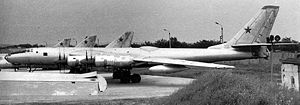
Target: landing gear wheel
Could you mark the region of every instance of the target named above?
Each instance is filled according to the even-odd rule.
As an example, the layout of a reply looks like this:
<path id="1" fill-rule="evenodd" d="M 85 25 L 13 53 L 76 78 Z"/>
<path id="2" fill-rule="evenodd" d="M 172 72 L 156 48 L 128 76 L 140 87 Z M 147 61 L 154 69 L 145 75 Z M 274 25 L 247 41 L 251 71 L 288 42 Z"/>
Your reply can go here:
<path id="1" fill-rule="evenodd" d="M 16 73 L 19 69 L 20 68 L 15 68 L 14 70 Z M 1 70 L 0 69 L 0 71 L 1 71 Z"/>
<path id="2" fill-rule="evenodd" d="M 120 78 L 120 82 L 123 83 L 130 83 L 130 76 L 122 76 L 124 77 Z"/>
<path id="3" fill-rule="evenodd" d="M 130 71 L 124 71 L 119 73 L 121 74 L 120 77 L 120 82 L 123 83 L 130 83 L 130 77 L 131 79 L 130 75 L 131 77 L 130 73 L 131 75 Z"/>
<path id="4" fill-rule="evenodd" d="M 114 74 L 112 75 L 113 79 L 120 79 L 121 77 L 121 73 L 118 71 L 112 73 Z"/>
<path id="5" fill-rule="evenodd" d="M 139 83 L 141 80 L 141 76 L 138 74 L 134 74 L 130 76 L 130 79 L 132 83 Z"/>
<path id="6" fill-rule="evenodd" d="M 77 68 L 73 67 L 71 68 L 69 73 L 76 74 L 76 73 L 80 73 L 80 68 Z"/>
<path id="7" fill-rule="evenodd" d="M 75 73 L 76 72 L 75 68 L 71 68 L 69 72 L 70 73 Z"/>

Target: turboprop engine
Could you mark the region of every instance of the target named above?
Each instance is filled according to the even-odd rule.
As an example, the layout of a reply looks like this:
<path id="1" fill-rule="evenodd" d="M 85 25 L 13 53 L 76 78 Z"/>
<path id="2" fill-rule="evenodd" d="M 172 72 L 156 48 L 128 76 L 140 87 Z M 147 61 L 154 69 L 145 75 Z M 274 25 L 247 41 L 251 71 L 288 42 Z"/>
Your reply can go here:
<path id="1" fill-rule="evenodd" d="M 131 65 L 133 62 L 132 58 L 128 56 L 121 56 L 117 57 L 113 56 L 109 56 L 105 55 L 106 56 L 96 56 L 95 59 L 95 66 L 98 67 L 108 66 L 123 67 L 127 67 L 131 66 Z"/>
<path id="2" fill-rule="evenodd" d="M 165 72 L 176 72 L 181 71 L 189 68 L 185 67 L 187 66 L 177 65 L 159 65 L 155 66 L 151 67 L 150 66 L 149 71 L 154 72 L 160 72 L 158 73 Z"/>
<path id="3" fill-rule="evenodd" d="M 81 61 L 87 58 L 84 56 L 69 56 L 67 60 L 67 64 L 70 66 L 72 66 L 72 67 L 81 65 Z"/>

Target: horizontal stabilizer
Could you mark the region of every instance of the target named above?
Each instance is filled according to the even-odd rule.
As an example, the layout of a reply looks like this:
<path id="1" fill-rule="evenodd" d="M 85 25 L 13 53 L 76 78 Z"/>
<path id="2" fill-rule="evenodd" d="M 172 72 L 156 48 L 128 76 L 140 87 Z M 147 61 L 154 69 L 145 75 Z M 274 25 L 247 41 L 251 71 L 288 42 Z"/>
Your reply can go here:
<path id="1" fill-rule="evenodd" d="M 270 46 L 273 44 L 269 43 L 253 43 L 251 44 L 240 44 L 232 45 L 233 48 L 250 47 L 254 47 L 265 46 Z M 274 46 L 285 46 L 294 45 L 298 45 L 298 43 L 273 43 Z"/>
<path id="2" fill-rule="evenodd" d="M 203 67 L 216 68 L 221 68 L 232 69 L 236 67 L 232 66 L 219 64 L 209 63 L 199 62 L 184 60 L 175 59 L 163 58 L 139 58 L 137 59 L 133 59 L 136 61 L 151 62 L 156 63 L 171 64 L 178 65 L 193 66 Z"/>

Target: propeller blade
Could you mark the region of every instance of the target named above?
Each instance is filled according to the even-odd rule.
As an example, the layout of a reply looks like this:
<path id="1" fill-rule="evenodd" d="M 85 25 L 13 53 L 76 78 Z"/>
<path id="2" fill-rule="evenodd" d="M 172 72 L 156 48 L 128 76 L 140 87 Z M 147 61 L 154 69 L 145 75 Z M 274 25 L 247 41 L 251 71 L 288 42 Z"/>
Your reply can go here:
<path id="1" fill-rule="evenodd" d="M 59 60 L 61 60 L 61 54 L 59 52 Z"/>
<path id="2" fill-rule="evenodd" d="M 86 53 L 86 60 L 88 60 L 87 50 Z"/>

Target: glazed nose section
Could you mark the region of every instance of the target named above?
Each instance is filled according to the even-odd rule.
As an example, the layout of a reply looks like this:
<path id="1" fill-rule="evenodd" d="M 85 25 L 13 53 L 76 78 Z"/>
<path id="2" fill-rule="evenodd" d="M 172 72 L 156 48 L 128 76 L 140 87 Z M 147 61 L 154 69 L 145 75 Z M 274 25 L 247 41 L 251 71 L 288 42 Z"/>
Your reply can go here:
<path id="1" fill-rule="evenodd" d="M 13 63 L 19 63 L 23 61 L 21 58 L 14 54 L 9 54 L 5 56 L 5 58 L 8 62 Z"/>

